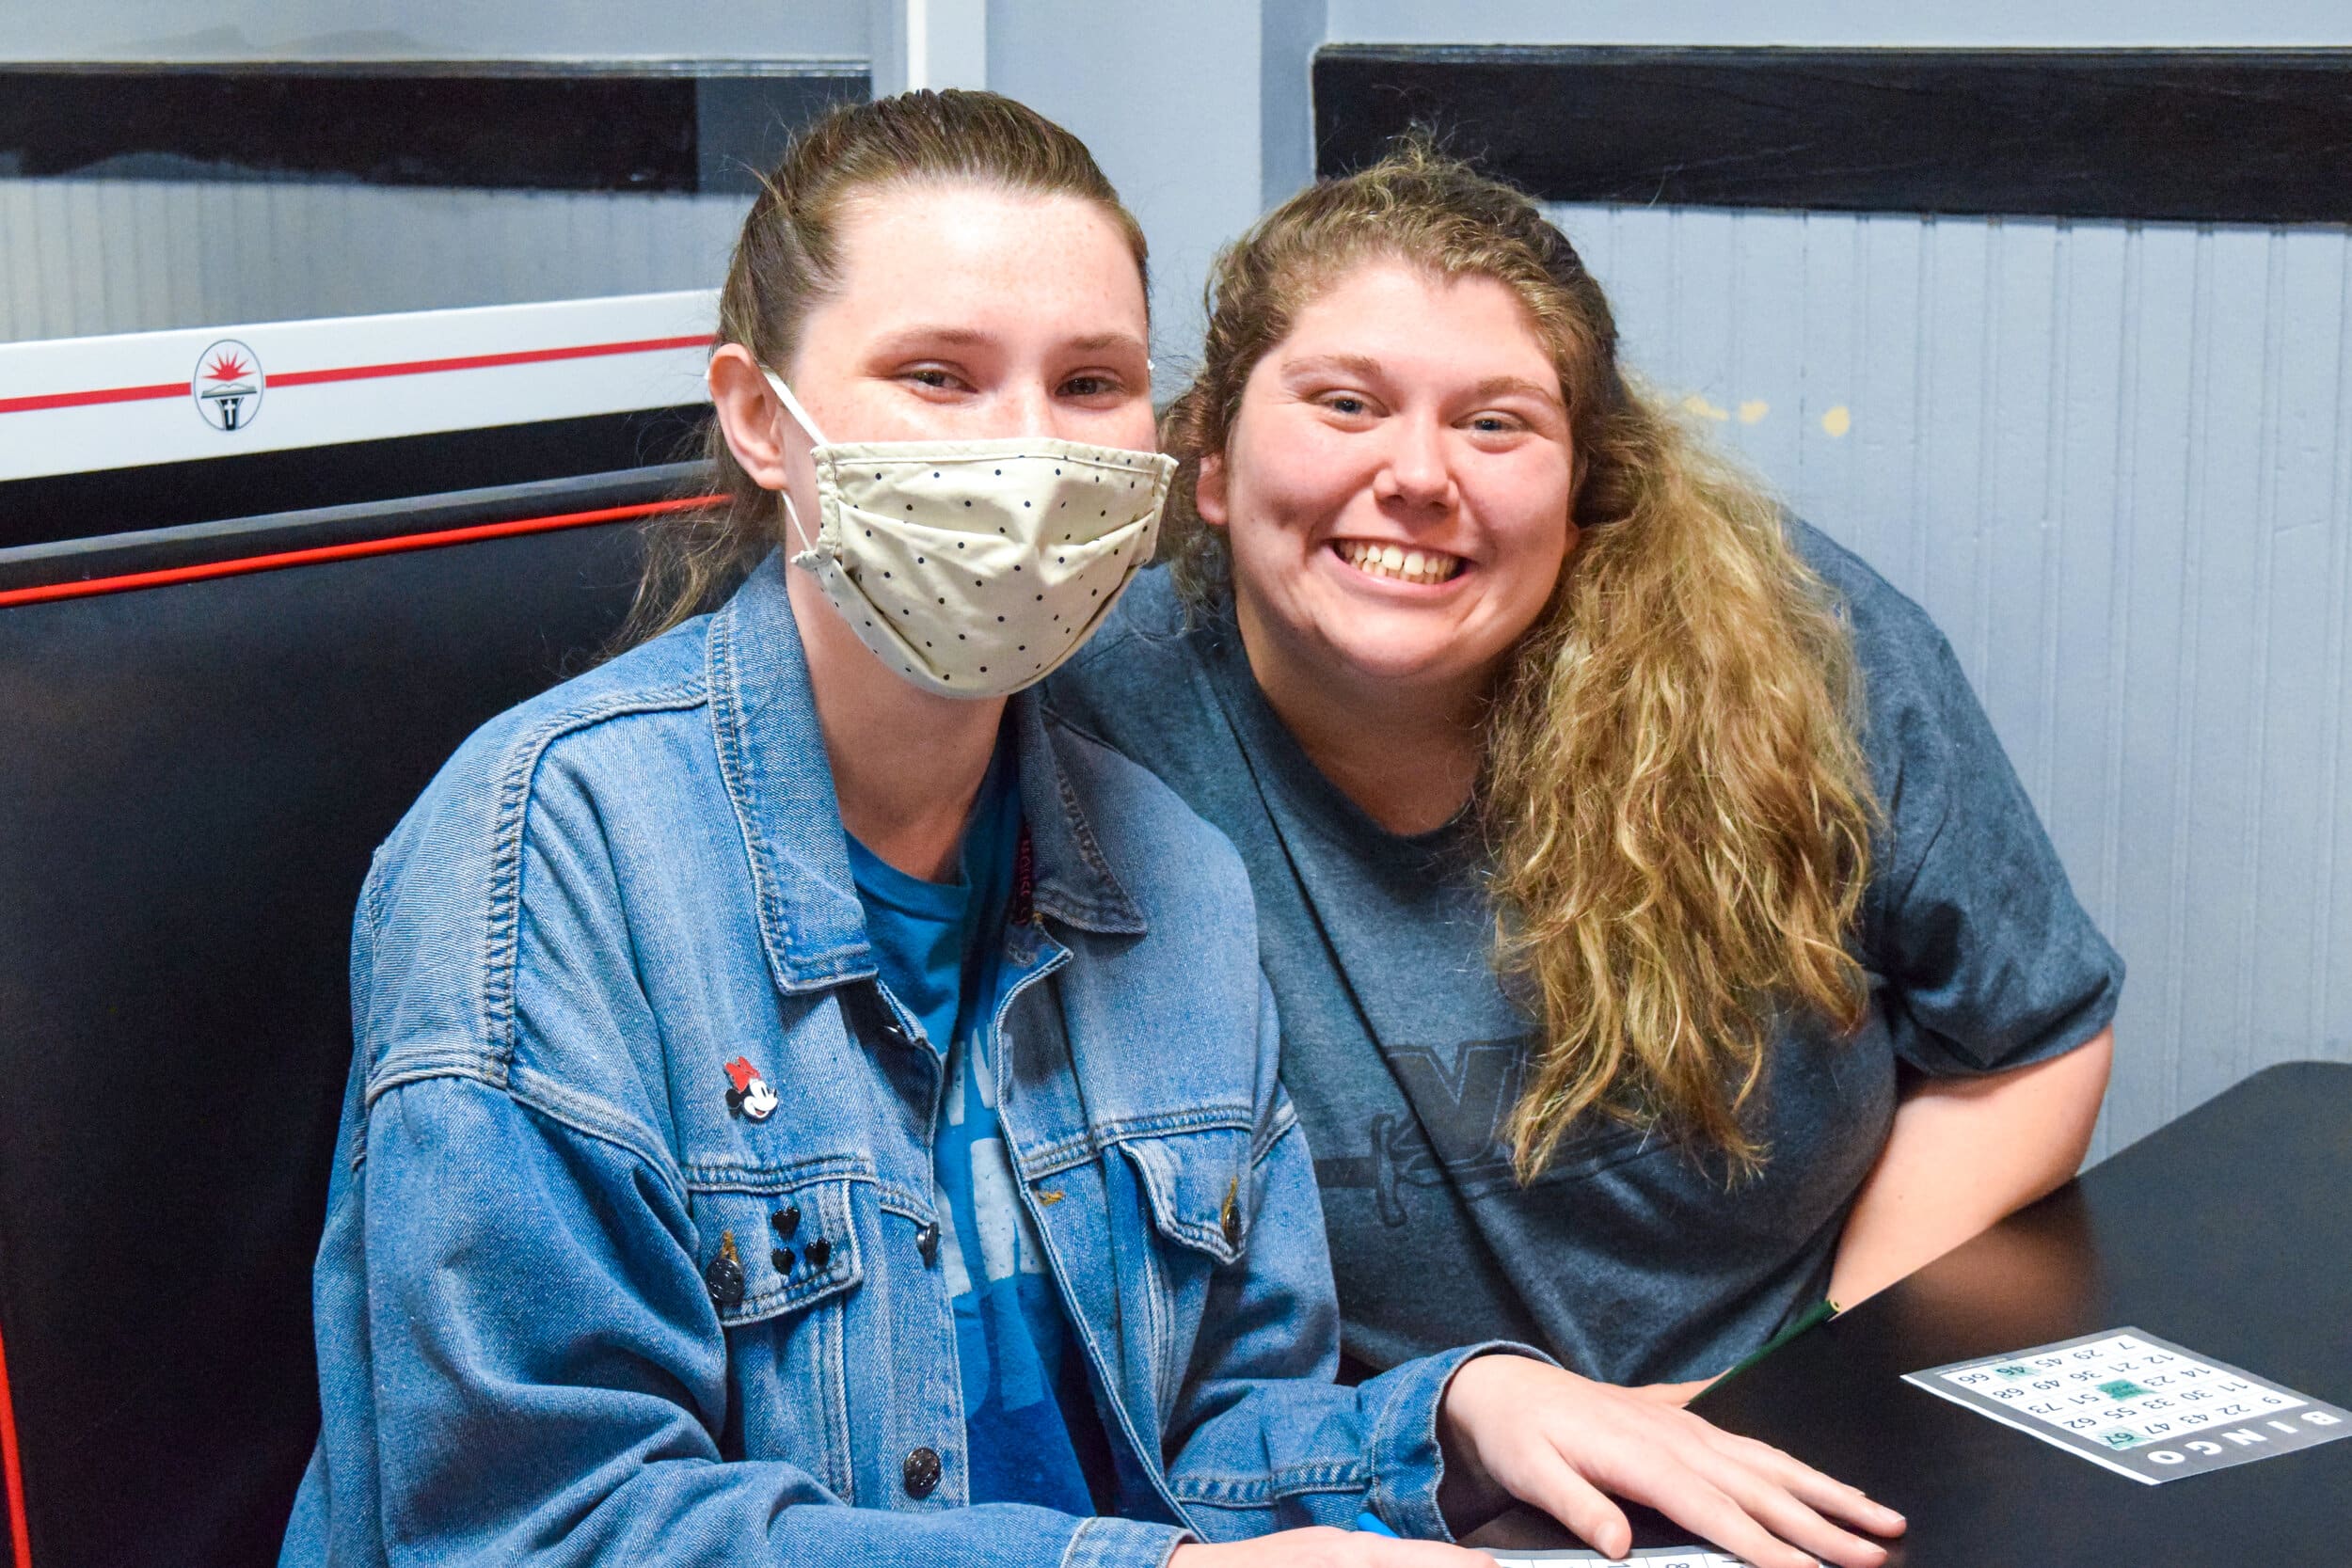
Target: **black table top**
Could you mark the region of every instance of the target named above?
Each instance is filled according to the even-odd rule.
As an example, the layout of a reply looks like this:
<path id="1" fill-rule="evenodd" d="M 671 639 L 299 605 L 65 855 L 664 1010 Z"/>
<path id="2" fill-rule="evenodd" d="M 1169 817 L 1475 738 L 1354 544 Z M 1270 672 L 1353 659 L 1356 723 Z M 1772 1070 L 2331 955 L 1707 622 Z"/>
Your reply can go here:
<path id="1" fill-rule="evenodd" d="M 2352 1064 L 2296 1063 L 2265 1069 L 1850 1312 L 1801 1337 L 1747 1372 L 1711 1387 L 1692 1407 L 1722 1426 L 1776 1444 L 1905 1513 L 1911 1528 L 1890 1556 L 1890 1568 L 2273 1568 L 2352 1564 L 2352 1439 L 2152 1486 L 2121 1475 L 1900 1381 L 1905 1373 L 2115 1328 L 2136 1327 L 2318 1400 L 2352 1407 Z M 1482 1545 L 1574 1544 L 1557 1527 L 1519 1513 L 1479 1534 Z M 1641 1544 L 1667 1544 L 1691 1539 L 1651 1515 L 1637 1522 Z"/>

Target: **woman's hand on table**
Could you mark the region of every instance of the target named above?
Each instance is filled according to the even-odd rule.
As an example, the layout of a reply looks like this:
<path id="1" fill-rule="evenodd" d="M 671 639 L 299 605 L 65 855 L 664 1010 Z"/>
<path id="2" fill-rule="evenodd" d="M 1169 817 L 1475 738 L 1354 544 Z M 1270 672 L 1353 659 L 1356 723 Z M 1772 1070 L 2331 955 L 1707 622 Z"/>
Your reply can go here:
<path id="1" fill-rule="evenodd" d="M 1523 1356 L 1494 1354 L 1473 1358 L 1454 1374 L 1441 1407 L 1440 1426 L 1447 1468 L 1444 1501 L 1449 1513 L 1486 1516 L 1515 1498 L 1549 1513 L 1606 1556 L 1622 1557 L 1633 1544 L 1629 1523 L 1610 1494 L 1642 1503 L 1758 1568 L 1809 1568 L 1816 1560 L 1847 1568 L 1879 1568 L 1885 1549 L 1845 1527 L 1893 1537 L 1904 1529 L 1902 1516 L 1767 1444 L 1724 1432 L 1652 1390 L 1636 1391 L 1598 1383 Z"/>

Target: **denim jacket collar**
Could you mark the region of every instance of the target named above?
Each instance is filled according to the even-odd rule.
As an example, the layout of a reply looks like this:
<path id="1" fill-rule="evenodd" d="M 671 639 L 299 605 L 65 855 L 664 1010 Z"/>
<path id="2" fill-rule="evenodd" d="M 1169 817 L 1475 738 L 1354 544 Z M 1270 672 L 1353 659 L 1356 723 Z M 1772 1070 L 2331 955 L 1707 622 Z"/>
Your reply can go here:
<path id="1" fill-rule="evenodd" d="M 1035 857 L 1036 883 L 1032 901 L 1038 913 L 1095 933 L 1141 936 L 1148 929 L 1142 914 L 1111 869 L 1057 754 L 1056 734 L 1048 728 L 1041 687 L 1015 693 L 1009 704 L 1020 773 L 1023 809 Z"/>
<path id="2" fill-rule="evenodd" d="M 787 994 L 872 976 L 875 964 L 851 876 L 831 769 L 821 743 L 808 673 L 777 551 L 761 563 L 712 619 L 707 652 L 713 729 L 723 775 L 744 836 L 755 891 L 761 936 L 771 972 Z M 1010 699 L 1024 806 L 1036 857 L 1035 910 L 1080 928 L 1104 933 L 1142 934 L 1144 919 L 1104 859 L 1059 761 L 1034 689 Z"/>

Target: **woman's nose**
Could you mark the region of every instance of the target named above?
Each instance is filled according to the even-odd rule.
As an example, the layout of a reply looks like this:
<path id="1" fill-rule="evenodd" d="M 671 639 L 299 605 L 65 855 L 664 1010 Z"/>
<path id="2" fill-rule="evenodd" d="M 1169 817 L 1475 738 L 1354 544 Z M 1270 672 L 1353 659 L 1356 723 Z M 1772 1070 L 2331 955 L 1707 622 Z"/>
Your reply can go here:
<path id="1" fill-rule="evenodd" d="M 1056 409 L 1048 388 L 1040 383 L 1005 386 L 989 405 L 986 435 L 990 437 L 1008 437 L 1034 435 L 1064 436 L 1056 421 Z"/>
<path id="2" fill-rule="evenodd" d="M 1375 499 L 1417 507 L 1441 508 L 1452 502 L 1453 481 L 1443 446 L 1442 432 L 1432 420 L 1401 418 L 1390 423 L 1388 447 L 1375 483 Z"/>

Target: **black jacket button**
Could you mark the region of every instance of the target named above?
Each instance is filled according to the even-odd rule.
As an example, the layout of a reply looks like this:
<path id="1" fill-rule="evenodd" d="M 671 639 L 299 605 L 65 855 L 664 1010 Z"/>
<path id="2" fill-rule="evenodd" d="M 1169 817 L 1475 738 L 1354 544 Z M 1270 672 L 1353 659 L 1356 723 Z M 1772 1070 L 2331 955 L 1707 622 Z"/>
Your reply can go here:
<path id="1" fill-rule="evenodd" d="M 812 1238 L 803 1250 L 810 1269 L 820 1271 L 827 1267 L 830 1257 L 830 1242 L 822 1237 Z"/>
<path id="2" fill-rule="evenodd" d="M 711 1259 L 705 1272 L 707 1289 L 714 1306 L 723 1312 L 740 1305 L 745 1293 L 745 1277 L 731 1230 L 723 1235 L 721 1251 Z"/>
<path id="3" fill-rule="evenodd" d="M 902 1465 L 902 1481 L 907 1495 L 917 1499 L 928 1497 L 936 1487 L 944 1472 L 940 1456 L 930 1447 L 917 1447 L 907 1455 Z"/>
<path id="4" fill-rule="evenodd" d="M 778 1236 L 787 1242 L 792 1239 L 802 1220 L 802 1212 L 797 1204 L 790 1204 L 771 1213 L 771 1225 Z"/>
<path id="5" fill-rule="evenodd" d="M 929 1267 L 936 1262 L 941 1234 L 939 1226 L 935 1223 L 928 1223 L 919 1229 L 916 1236 L 917 1246 L 925 1265 Z"/>

